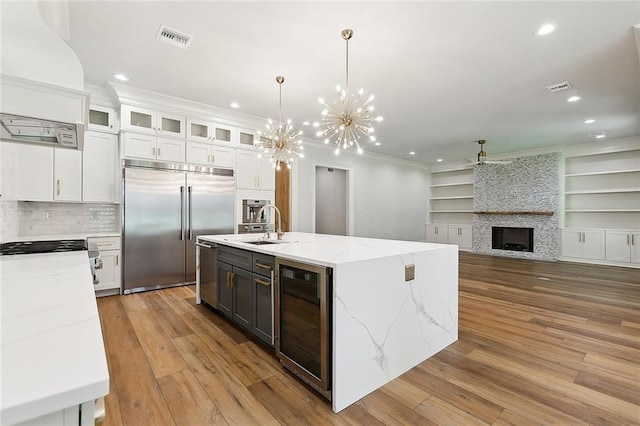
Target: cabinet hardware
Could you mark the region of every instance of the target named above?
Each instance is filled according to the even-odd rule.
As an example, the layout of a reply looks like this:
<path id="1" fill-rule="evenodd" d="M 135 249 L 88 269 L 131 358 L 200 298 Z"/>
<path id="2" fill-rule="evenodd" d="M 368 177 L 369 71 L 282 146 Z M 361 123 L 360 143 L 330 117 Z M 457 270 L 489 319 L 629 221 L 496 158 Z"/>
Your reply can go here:
<path id="1" fill-rule="evenodd" d="M 156 154 L 156 148 L 154 148 L 156 147 L 152 148 L 152 154 L 155 158 Z"/>
<path id="2" fill-rule="evenodd" d="M 161 157 L 160 148 L 157 148 L 157 156 L 160 157 Z"/>
<path id="3" fill-rule="evenodd" d="M 627 234 L 627 245 L 630 245 L 630 236 L 631 235 Z"/>
<path id="4" fill-rule="evenodd" d="M 230 277 L 230 287 L 232 287 L 233 288 L 235 284 L 234 282 L 236 274 L 233 272 L 231 272 Z"/>
<path id="5" fill-rule="evenodd" d="M 226 272 L 226 286 L 228 287 L 232 286 L 230 284 L 230 272 Z"/>
<path id="6" fill-rule="evenodd" d="M 256 261 L 255 264 L 256 267 L 264 269 L 271 271 L 272 270 L 271 266 L 264 264 L 260 262 Z"/>
<path id="7" fill-rule="evenodd" d="M 635 245 L 634 239 L 634 235 L 632 233 L 631 238 L 631 245 Z"/>
<path id="8" fill-rule="evenodd" d="M 257 278 L 255 278 L 254 281 L 258 284 L 265 286 L 269 286 L 272 284 L 268 281 L 267 281 Z"/>
<path id="9" fill-rule="evenodd" d="M 210 165 L 211 161 L 211 157 L 212 156 L 208 155 L 208 160 L 207 161 Z"/>
<path id="10" fill-rule="evenodd" d="M 215 156 L 213 153 L 211 156 L 211 164 L 215 163 Z"/>
<path id="11" fill-rule="evenodd" d="M 56 195 L 58 195 L 59 197 L 61 190 L 61 186 L 60 179 L 57 179 L 56 184 Z"/>
<path id="12" fill-rule="evenodd" d="M 115 258 L 115 265 L 118 266 L 119 262 L 119 255 L 116 255 Z"/>

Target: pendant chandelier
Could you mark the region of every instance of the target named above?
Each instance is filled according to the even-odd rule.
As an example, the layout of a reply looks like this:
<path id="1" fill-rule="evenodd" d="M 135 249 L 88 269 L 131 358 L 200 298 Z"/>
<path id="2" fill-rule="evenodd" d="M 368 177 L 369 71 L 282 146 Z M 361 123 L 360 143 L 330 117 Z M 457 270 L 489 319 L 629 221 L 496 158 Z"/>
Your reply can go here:
<path id="1" fill-rule="evenodd" d="M 342 37 L 346 42 L 346 76 L 344 89 L 337 85 L 339 97 L 329 106 L 321 97 L 319 101 L 325 108 L 322 112 L 322 121 L 312 124 L 319 129 L 315 135 L 325 137 L 324 144 L 332 143 L 336 144 L 335 155 L 339 155 L 341 149 L 355 148 L 360 155 L 363 151 L 360 140 L 363 136 L 367 136 L 370 141 L 375 142 L 373 123 L 383 121 L 381 116 L 373 117 L 374 106 L 370 103 L 375 99 L 373 94 L 366 99 L 362 98 L 363 88 L 356 94 L 349 93 L 349 68 L 348 44 L 353 35 L 353 30 L 346 29 L 341 32 Z"/>
<path id="2" fill-rule="evenodd" d="M 262 151 L 257 157 L 268 156 L 274 167 L 277 171 L 281 169 L 280 163 L 285 163 L 290 170 L 291 164 L 295 158 L 303 158 L 304 156 L 301 152 L 304 148 L 301 140 L 297 139 L 303 133 L 302 131 L 294 132 L 290 119 L 285 123 L 282 122 L 282 84 L 285 80 L 283 76 L 277 76 L 276 81 L 279 85 L 279 120 L 275 124 L 270 118 L 266 126 L 267 132 L 258 131 L 259 137 L 258 146 Z"/>

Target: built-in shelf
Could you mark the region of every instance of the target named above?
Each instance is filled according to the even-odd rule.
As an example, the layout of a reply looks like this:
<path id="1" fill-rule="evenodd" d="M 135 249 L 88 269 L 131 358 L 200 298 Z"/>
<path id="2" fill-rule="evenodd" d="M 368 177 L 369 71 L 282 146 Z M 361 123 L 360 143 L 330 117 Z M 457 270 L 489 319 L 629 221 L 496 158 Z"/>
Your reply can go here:
<path id="1" fill-rule="evenodd" d="M 597 213 L 601 212 L 608 213 L 623 213 L 636 212 L 640 212 L 640 209 L 568 209 L 570 210 L 565 210 L 566 213 L 586 213 L 584 212 L 591 213 Z"/>
<path id="2" fill-rule="evenodd" d="M 552 211 L 474 211 L 473 214 L 484 215 L 538 215 L 551 216 L 555 213 Z"/>
<path id="3" fill-rule="evenodd" d="M 451 196 L 449 197 L 431 197 L 431 200 L 444 200 L 463 199 L 473 199 L 473 196 Z"/>
<path id="4" fill-rule="evenodd" d="M 463 182 L 461 183 L 453 183 L 439 184 L 435 184 L 429 186 L 431 187 L 443 187 L 454 186 L 469 185 L 473 185 L 473 182 Z"/>
<path id="5" fill-rule="evenodd" d="M 626 189 L 620 188 L 622 189 L 613 189 L 593 190 L 571 191 L 565 191 L 565 195 L 588 194 L 594 194 L 617 193 L 627 193 L 640 192 L 640 188 L 634 188 Z"/>
<path id="6" fill-rule="evenodd" d="M 430 213 L 471 213 L 474 211 L 472 210 L 431 210 Z"/>
<path id="7" fill-rule="evenodd" d="M 601 171 L 591 172 L 581 173 L 565 174 L 565 177 L 586 176 L 597 175 L 607 175 L 612 174 L 629 173 L 640 172 L 640 169 L 627 169 L 623 170 L 617 170 Z"/>

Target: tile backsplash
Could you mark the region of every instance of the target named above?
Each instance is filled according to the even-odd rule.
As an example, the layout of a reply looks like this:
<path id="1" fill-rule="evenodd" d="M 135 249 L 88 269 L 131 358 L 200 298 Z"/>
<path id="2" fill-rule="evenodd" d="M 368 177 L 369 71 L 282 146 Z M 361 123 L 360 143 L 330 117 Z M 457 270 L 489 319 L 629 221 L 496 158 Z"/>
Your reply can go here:
<path id="1" fill-rule="evenodd" d="M 17 202 L 7 201 L 2 203 L 2 237 L 21 236 L 39 236 L 73 234 L 91 234 L 115 232 L 120 232 L 119 205 L 115 204 L 89 203 Z"/>

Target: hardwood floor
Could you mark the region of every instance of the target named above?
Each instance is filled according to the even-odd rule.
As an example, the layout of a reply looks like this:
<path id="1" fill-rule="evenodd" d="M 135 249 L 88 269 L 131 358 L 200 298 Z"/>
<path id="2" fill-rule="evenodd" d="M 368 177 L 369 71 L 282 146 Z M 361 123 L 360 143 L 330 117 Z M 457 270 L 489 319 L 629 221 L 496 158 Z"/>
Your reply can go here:
<path id="1" fill-rule="evenodd" d="M 194 287 L 181 287 L 125 296 L 113 296 L 98 299 L 111 379 L 111 390 L 106 399 L 106 425 L 315 425 L 334 424 L 365 425 L 466 425 L 599 424 L 623 425 L 640 424 L 640 270 L 562 262 L 553 263 L 460 253 L 459 340 L 448 348 L 339 413 L 332 413 L 330 404 L 281 368 L 274 355 L 207 307 L 195 305 Z"/>

